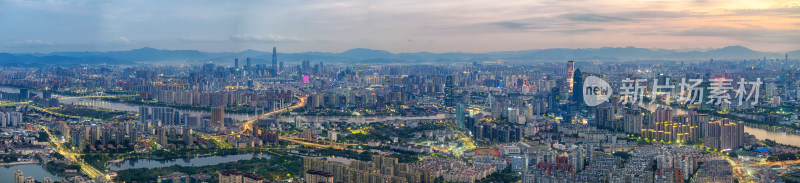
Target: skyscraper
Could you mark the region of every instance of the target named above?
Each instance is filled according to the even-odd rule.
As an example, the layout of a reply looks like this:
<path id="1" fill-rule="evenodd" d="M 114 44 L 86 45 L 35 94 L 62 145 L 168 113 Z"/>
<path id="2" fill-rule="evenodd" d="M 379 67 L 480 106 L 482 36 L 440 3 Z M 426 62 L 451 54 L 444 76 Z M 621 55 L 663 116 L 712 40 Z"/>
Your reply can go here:
<path id="1" fill-rule="evenodd" d="M 276 47 L 273 47 L 272 58 L 272 66 L 273 74 L 277 74 L 278 70 L 278 65 L 277 56 Z"/>
<path id="2" fill-rule="evenodd" d="M 318 75 L 320 75 L 324 74 L 325 69 L 324 68 L 324 64 L 323 62 L 319 62 L 319 66 L 317 71 L 316 71 Z"/>
<path id="3" fill-rule="evenodd" d="M 248 72 L 251 68 L 252 70 L 251 65 L 251 61 L 249 57 L 247 57 L 246 60 L 245 70 L 248 70 Z"/>
<path id="4" fill-rule="evenodd" d="M 454 99 L 453 99 L 455 83 L 456 82 L 454 76 L 452 75 L 447 75 L 445 79 L 445 84 L 444 91 L 445 95 L 444 102 L 445 106 L 449 107 L 453 107 L 454 105 Z"/>
<path id="5" fill-rule="evenodd" d="M 566 83 L 567 84 L 569 89 L 568 92 L 572 92 L 573 87 L 571 84 L 573 83 L 575 67 L 574 65 L 574 61 L 571 60 L 567 62 L 566 75 L 567 78 Z"/>
<path id="6" fill-rule="evenodd" d="M 460 103 L 459 102 L 456 106 L 456 118 L 457 126 L 462 129 L 466 129 L 464 124 L 465 120 L 465 115 L 464 104 Z"/>
<path id="7" fill-rule="evenodd" d="M 583 89 L 582 91 L 583 81 L 580 69 L 576 69 L 573 74 L 573 81 L 572 85 L 573 91 L 573 97 L 572 97 L 577 106 L 582 106 L 583 102 L 584 104 L 583 97 Z"/>
<path id="8" fill-rule="evenodd" d="M 302 61 L 302 68 L 301 66 L 302 73 L 308 73 L 308 71 L 310 68 L 310 62 L 309 60 L 306 60 Z"/>
<path id="9" fill-rule="evenodd" d="M 239 63 L 238 58 L 236 58 L 234 59 L 235 67 L 233 68 L 238 69 L 239 67 Z"/>

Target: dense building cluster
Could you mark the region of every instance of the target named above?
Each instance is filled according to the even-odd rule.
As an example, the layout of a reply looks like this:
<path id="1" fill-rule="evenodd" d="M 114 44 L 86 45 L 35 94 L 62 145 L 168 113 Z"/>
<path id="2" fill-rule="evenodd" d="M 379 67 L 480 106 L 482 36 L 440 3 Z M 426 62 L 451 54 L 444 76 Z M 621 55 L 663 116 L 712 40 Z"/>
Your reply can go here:
<path id="1" fill-rule="evenodd" d="M 219 152 L 266 152 L 288 156 L 303 156 L 304 169 L 286 177 L 285 181 L 328 182 L 465 182 L 496 181 L 504 176 L 527 182 L 730 182 L 743 179 L 734 168 L 747 169 L 760 162 L 797 158 L 797 149 L 751 134 L 755 128 L 776 132 L 800 134 L 797 107 L 800 102 L 800 74 L 791 62 L 772 59 L 685 62 L 656 60 L 638 61 L 569 61 L 525 63 L 507 63 L 478 59 L 454 63 L 374 64 L 350 64 L 318 62 L 303 58 L 283 63 L 274 49 L 270 60 L 254 55 L 230 55 L 197 64 L 177 65 L 154 65 L 42 66 L 36 69 L 9 67 L 0 68 L 0 91 L 0 101 L 11 106 L 0 109 L 3 146 L 16 151 L 50 153 L 57 150 L 67 156 L 56 161 L 88 166 L 82 158 L 105 155 L 111 157 L 132 155 L 151 156 L 201 152 L 213 155 Z M 214 181 L 242 183 L 272 181 L 279 178 L 256 174 L 251 170 L 229 170 L 189 175 L 181 173 L 159 174 L 158 182 Z M 762 81 L 763 93 L 750 95 L 733 82 L 723 91 L 717 86 L 727 79 L 744 79 L 746 87 Z M 608 95 L 598 106 L 586 101 L 601 89 L 595 89 L 599 79 L 609 85 Z M 91 178 L 110 177 L 113 171 L 85 169 Z M 775 181 L 780 168 L 763 168 L 758 171 Z M 29 156 L 17 156 L 8 151 L 9 159 L 36 159 Z M 741 106 L 736 97 L 748 96 Z M 687 85 L 686 80 L 699 81 L 696 85 Z M 700 98 L 698 103 L 685 98 Z M 680 89 L 698 87 L 687 92 Z M 91 162 L 92 166 L 107 162 Z"/>

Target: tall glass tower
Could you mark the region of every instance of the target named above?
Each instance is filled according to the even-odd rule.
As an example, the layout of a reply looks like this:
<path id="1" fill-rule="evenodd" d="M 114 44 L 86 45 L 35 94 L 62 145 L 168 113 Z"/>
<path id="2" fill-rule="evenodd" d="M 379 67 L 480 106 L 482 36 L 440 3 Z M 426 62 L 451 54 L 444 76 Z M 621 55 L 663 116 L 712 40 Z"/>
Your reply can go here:
<path id="1" fill-rule="evenodd" d="M 273 47 L 272 56 L 272 66 L 273 74 L 277 74 L 278 72 L 278 63 L 277 58 L 276 47 Z"/>

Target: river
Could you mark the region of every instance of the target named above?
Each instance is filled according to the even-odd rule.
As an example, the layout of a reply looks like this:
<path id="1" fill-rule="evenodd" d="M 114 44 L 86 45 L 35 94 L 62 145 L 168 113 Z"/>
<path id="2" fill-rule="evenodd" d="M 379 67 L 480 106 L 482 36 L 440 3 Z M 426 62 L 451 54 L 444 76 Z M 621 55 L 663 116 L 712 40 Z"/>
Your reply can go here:
<path id="1" fill-rule="evenodd" d="M 100 100 L 89 99 L 83 98 L 72 98 L 70 99 L 62 100 L 58 101 L 63 104 L 72 104 L 77 105 L 88 106 L 98 108 L 114 110 L 119 111 L 124 111 L 138 113 L 139 107 L 146 105 L 133 104 L 118 102 L 111 102 Z M 225 113 L 225 117 L 230 117 L 237 120 L 247 120 L 253 117 L 249 114 L 235 113 Z M 208 111 L 177 109 L 183 113 L 188 113 L 192 115 L 199 115 L 210 114 L 210 110 Z"/>
<path id="2" fill-rule="evenodd" d="M 254 158 L 269 158 L 272 156 L 265 154 L 237 154 L 239 155 L 208 156 L 202 157 L 184 158 L 164 160 L 136 159 L 130 159 L 117 163 L 109 163 L 108 168 L 115 171 L 125 170 L 129 169 L 146 168 L 154 168 L 167 167 L 175 165 L 184 166 L 201 166 L 216 165 L 214 164 L 233 162 L 241 160 L 248 160 Z"/>
<path id="3" fill-rule="evenodd" d="M 365 123 L 380 122 L 396 120 L 440 120 L 450 118 L 454 115 L 442 113 L 438 114 L 425 116 L 361 116 L 298 116 L 282 117 L 277 121 L 284 122 L 294 122 L 297 118 L 304 122 L 319 122 L 338 121 L 352 123 Z"/>
<path id="4" fill-rule="evenodd" d="M 69 99 L 63 100 L 58 101 L 63 104 L 72 104 L 77 105 L 94 107 L 98 108 L 107 109 L 119 111 L 124 111 L 138 113 L 139 107 L 147 105 L 132 104 L 120 102 L 111 102 L 100 100 L 89 99 L 83 98 L 73 98 Z M 238 113 L 226 113 L 225 116 L 230 117 L 237 120 L 248 120 L 254 116 L 250 114 Z M 199 115 L 210 114 L 210 108 L 208 111 L 177 109 L 183 113 L 188 113 L 192 115 Z M 13 87 L 4 86 L 0 86 L 0 91 L 10 93 L 19 93 L 19 88 Z M 41 91 L 35 90 L 29 91 L 39 96 L 42 95 Z M 53 97 L 58 98 L 65 97 L 58 95 L 54 94 Z"/>
<path id="5" fill-rule="evenodd" d="M 782 132 L 767 131 L 767 130 L 745 126 L 744 131 L 754 136 L 758 139 L 762 140 L 767 139 L 773 140 L 778 143 L 796 146 L 800 146 L 800 136 Z"/>
<path id="6" fill-rule="evenodd" d="M 42 181 L 44 177 L 48 177 L 52 180 L 65 180 L 66 177 L 53 174 L 47 171 L 42 165 L 36 164 L 25 164 L 27 165 L 22 165 L 4 166 L 0 167 L 0 182 L 14 182 L 14 171 L 18 169 L 22 171 L 24 176 L 29 176 L 33 177 L 36 181 Z"/>

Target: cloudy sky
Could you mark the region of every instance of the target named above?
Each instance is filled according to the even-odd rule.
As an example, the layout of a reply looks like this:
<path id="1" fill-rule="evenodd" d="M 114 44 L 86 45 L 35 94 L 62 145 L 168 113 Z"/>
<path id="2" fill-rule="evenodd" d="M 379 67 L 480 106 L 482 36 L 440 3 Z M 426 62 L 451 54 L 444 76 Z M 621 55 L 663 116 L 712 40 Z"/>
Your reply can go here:
<path id="1" fill-rule="evenodd" d="M 147 46 L 160 49 L 192 49 L 217 52 L 240 51 L 250 49 L 267 51 L 276 46 L 283 52 L 297 52 L 314 51 L 339 52 L 354 48 L 384 49 L 393 52 L 473 52 L 506 51 L 549 48 L 585 48 L 633 46 L 647 48 L 684 49 L 701 49 L 740 45 L 759 51 L 780 52 L 800 49 L 800 0 L 692 0 L 688 1 L 652 0 L 621 1 L 617 0 L 551 0 L 529 1 L 456 0 L 448 1 L 424 0 L 398 0 L 394 1 L 358 0 L 327 1 L 321 0 L 286 1 L 203 0 L 0 0 L 0 52 L 102 51 L 135 49 Z"/>

